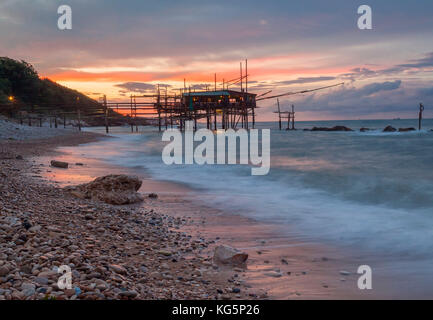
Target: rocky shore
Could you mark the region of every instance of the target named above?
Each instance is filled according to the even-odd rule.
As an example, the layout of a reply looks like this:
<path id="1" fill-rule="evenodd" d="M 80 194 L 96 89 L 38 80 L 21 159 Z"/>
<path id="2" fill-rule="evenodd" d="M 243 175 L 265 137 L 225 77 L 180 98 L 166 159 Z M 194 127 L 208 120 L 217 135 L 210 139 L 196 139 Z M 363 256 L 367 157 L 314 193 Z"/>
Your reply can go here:
<path id="1" fill-rule="evenodd" d="M 51 169 L 48 164 L 38 165 L 31 158 L 52 151 L 55 146 L 88 142 L 97 139 L 96 135 L 83 133 L 30 141 L 0 141 L 0 300 L 19 299 L 191 299 L 238 299 L 255 298 L 248 295 L 238 274 L 241 270 L 236 268 L 223 276 L 209 254 L 201 254 L 214 242 L 194 237 L 182 231 L 183 226 L 193 224 L 192 218 L 160 214 L 147 206 L 133 205 L 116 206 L 88 199 L 79 199 L 64 190 L 43 182 L 40 178 L 41 171 Z M 72 289 L 63 289 L 58 287 L 58 268 L 65 265 L 70 266 L 72 274 Z"/>

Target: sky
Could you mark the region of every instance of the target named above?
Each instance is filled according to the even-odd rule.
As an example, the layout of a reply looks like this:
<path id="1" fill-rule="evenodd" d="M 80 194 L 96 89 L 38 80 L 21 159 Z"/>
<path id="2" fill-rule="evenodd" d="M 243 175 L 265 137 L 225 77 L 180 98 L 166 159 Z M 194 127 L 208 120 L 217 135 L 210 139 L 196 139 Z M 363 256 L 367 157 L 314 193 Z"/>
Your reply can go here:
<path id="1" fill-rule="evenodd" d="M 433 117 L 433 0 L 382 0 L 378 1 L 324 0 L 283 1 L 267 0 L 210 1 L 84 0 L 0 0 L 0 55 L 31 62 L 40 74 L 66 86 L 79 90 L 95 99 L 106 93 L 109 101 L 128 100 L 129 95 L 152 92 L 157 84 L 166 85 L 170 91 L 182 86 L 185 78 L 188 86 L 199 89 L 204 82 L 213 86 L 215 72 L 219 88 L 224 80 L 239 77 L 239 63 L 248 58 L 249 92 L 260 94 L 272 90 L 272 95 L 320 87 L 345 82 L 342 86 L 311 93 L 281 98 L 280 103 L 285 110 L 294 103 L 299 120 L 416 118 L 420 101 L 426 106 L 425 117 Z M 57 8 L 65 3 L 72 8 L 72 30 L 59 30 Z M 358 6 L 368 4 L 372 9 L 372 30 L 358 29 Z M 276 101 L 272 99 L 259 102 L 259 121 L 273 120 Z"/>

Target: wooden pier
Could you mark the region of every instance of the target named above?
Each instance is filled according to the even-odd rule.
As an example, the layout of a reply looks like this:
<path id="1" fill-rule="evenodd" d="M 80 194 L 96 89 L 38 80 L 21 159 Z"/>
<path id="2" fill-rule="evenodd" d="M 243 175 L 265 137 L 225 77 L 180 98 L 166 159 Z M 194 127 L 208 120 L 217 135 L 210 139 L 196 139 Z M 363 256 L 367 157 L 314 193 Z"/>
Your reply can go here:
<path id="1" fill-rule="evenodd" d="M 293 104 L 291 111 L 281 111 L 278 97 L 307 93 L 342 85 L 342 83 L 314 89 L 295 92 L 288 92 L 270 96 L 271 90 L 259 95 L 248 92 L 248 61 L 245 59 L 245 69 L 241 61 L 239 77 L 229 80 L 222 79 L 222 83 L 217 83 L 217 74 L 213 75 L 214 81 L 213 90 L 208 89 L 212 86 L 207 84 L 188 86 L 184 78 L 183 88 L 170 88 L 166 85 L 156 85 L 153 93 L 139 95 L 131 95 L 127 101 L 108 101 L 105 95 L 101 97 L 99 101 L 91 100 L 84 102 L 78 97 L 71 103 L 63 106 L 61 111 L 54 103 L 41 105 L 25 105 L 19 108 L 14 105 L 14 101 L 4 107 L 13 110 L 10 116 L 17 117 L 20 123 L 28 122 L 31 127 L 35 122 L 40 126 L 48 122 L 50 127 L 54 127 L 71 125 L 77 127 L 80 131 L 83 125 L 98 126 L 104 126 L 106 133 L 110 132 L 110 127 L 128 124 L 133 132 L 138 132 L 138 127 L 142 125 L 150 125 L 157 126 L 159 131 L 169 128 L 177 128 L 184 131 L 186 121 L 193 121 L 195 131 L 200 125 L 213 130 L 224 129 L 255 128 L 257 102 L 269 99 L 277 99 L 279 123 L 280 131 L 282 127 L 282 121 L 287 119 L 287 130 L 295 130 L 295 113 Z M 196 91 L 195 87 L 206 88 L 206 90 Z"/>
<path id="2" fill-rule="evenodd" d="M 280 103 L 278 97 L 277 100 L 277 111 L 273 112 L 276 113 L 277 113 L 279 118 L 279 130 L 282 130 L 282 121 L 283 119 L 287 119 L 287 126 L 286 130 L 295 130 L 295 115 L 294 106 L 292 103 L 291 110 L 292 111 L 281 111 L 280 107 Z"/>
<path id="3" fill-rule="evenodd" d="M 104 106 L 129 117 L 132 132 L 137 129 L 137 121 L 145 119 L 148 123 L 158 126 L 159 130 L 175 127 L 184 130 L 186 121 L 193 121 L 195 131 L 198 126 L 198 122 L 206 123 L 206 128 L 215 130 L 219 129 L 240 128 L 250 129 L 255 127 L 256 94 L 248 93 L 248 63 L 246 59 L 245 64 L 245 73 L 240 63 L 240 77 L 227 81 L 223 80 L 222 84 L 217 84 L 216 73 L 214 77 L 214 90 L 210 92 L 208 84 L 201 87 L 206 87 L 206 91 L 196 91 L 187 86 L 184 79 L 184 88 L 174 89 L 169 93 L 167 87 L 163 89 L 158 85 L 155 93 L 144 95 L 132 95 L 129 102 L 104 102 Z M 234 86 L 239 86 L 239 90 L 229 89 Z"/>

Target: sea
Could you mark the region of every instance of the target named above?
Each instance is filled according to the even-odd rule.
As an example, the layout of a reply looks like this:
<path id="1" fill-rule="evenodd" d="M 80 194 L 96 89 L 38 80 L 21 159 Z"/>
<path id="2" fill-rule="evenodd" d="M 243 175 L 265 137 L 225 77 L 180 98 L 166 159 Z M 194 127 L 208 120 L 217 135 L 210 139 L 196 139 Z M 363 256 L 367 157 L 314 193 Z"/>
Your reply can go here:
<path id="1" fill-rule="evenodd" d="M 422 131 L 402 132 L 382 132 L 388 124 L 396 128 L 418 127 L 418 120 L 412 119 L 389 120 L 323 121 L 296 122 L 296 131 L 279 130 L 276 122 L 261 122 L 256 124 L 257 129 L 271 129 L 270 142 L 270 172 L 266 175 L 251 175 L 251 165 L 203 165 L 195 164 L 166 165 L 162 160 L 162 150 L 168 143 L 161 140 L 162 134 L 154 127 L 139 127 L 139 132 L 131 133 L 129 127 L 110 128 L 113 138 L 80 146 L 80 152 L 90 157 L 145 173 L 157 180 L 181 184 L 190 189 L 195 198 L 210 206 L 238 215 L 243 215 L 257 220 L 278 225 L 279 230 L 304 241 L 317 241 L 345 249 L 369 252 L 385 257 L 398 257 L 397 261 L 404 261 L 421 273 L 433 275 L 429 270 L 433 261 L 433 130 L 433 119 L 424 119 Z M 302 130 L 314 127 L 332 127 L 337 125 L 347 126 L 355 131 L 347 132 L 323 132 Z M 371 128 L 365 132 L 359 132 L 362 127 Z M 86 129 L 103 132 L 103 128 Z"/>

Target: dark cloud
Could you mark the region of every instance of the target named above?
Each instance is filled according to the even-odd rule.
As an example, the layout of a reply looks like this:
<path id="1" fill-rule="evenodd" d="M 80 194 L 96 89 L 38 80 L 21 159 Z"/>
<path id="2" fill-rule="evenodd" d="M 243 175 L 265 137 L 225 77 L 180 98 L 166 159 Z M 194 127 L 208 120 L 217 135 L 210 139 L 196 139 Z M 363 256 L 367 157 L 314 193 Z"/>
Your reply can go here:
<path id="1" fill-rule="evenodd" d="M 402 64 L 401 64 L 396 67 L 407 68 L 424 68 L 433 67 L 433 52 L 429 52 L 425 57 L 420 59 L 412 60 L 412 63 Z"/>
<path id="2" fill-rule="evenodd" d="M 318 83 L 316 82 L 329 81 L 336 80 L 338 77 L 328 76 L 320 76 L 316 77 L 300 77 L 296 79 L 292 80 L 266 82 L 252 81 L 248 83 L 251 90 L 267 90 L 280 89 L 290 85 L 303 84 Z"/>
<path id="3" fill-rule="evenodd" d="M 350 70 L 351 72 L 339 75 L 339 77 L 345 79 L 353 81 L 361 79 L 373 77 L 377 76 L 377 72 L 372 70 L 368 68 L 360 67 L 356 68 L 354 68 Z"/>
<path id="4" fill-rule="evenodd" d="M 157 88 L 154 84 L 143 83 L 139 82 L 127 82 L 125 83 L 114 85 L 119 88 L 125 89 L 127 90 L 120 90 L 121 93 L 135 92 L 140 93 L 144 93 L 148 92 L 153 91 Z"/>
<path id="5" fill-rule="evenodd" d="M 371 69 L 363 67 L 359 67 L 351 69 L 349 73 L 344 73 L 337 76 L 342 79 L 353 81 L 367 79 L 382 76 L 387 76 L 404 73 L 404 72 L 430 70 L 433 66 L 433 52 L 429 53 L 425 54 L 423 58 L 416 59 L 410 60 L 411 63 L 398 64 L 388 68 L 376 70 Z"/>
<path id="6" fill-rule="evenodd" d="M 190 61 L 233 59 L 266 55 L 281 54 L 281 44 L 293 43 L 292 52 L 302 52 L 314 50 L 331 50 L 357 44 L 365 39 L 356 27 L 356 8 L 360 5 L 358 0 L 343 0 L 328 2 L 317 0 L 291 1 L 281 0 L 265 1 L 257 0 L 233 2 L 228 0 L 214 1 L 186 0 L 182 1 L 104 0 L 67 0 L 73 11 L 73 30 L 64 33 L 57 29 L 57 6 L 64 3 L 57 1 L 35 0 L 3 0 L 0 4 L 0 46 L 3 54 L 26 59 L 36 63 L 38 68 L 44 72 L 55 70 L 59 67 L 79 67 L 99 64 L 103 66 L 108 62 L 157 57 L 166 57 L 180 64 Z M 375 21 L 382 21 L 374 26 L 381 32 L 369 33 L 371 41 L 389 40 L 392 35 L 417 34 L 420 30 L 429 33 L 432 29 L 431 15 L 433 6 L 431 1 L 419 0 L 415 2 L 384 0 L 374 5 Z M 405 13 L 404 24 L 401 20 L 401 12 Z"/>
<path id="7" fill-rule="evenodd" d="M 131 92 L 140 93 L 146 93 L 153 92 L 158 89 L 158 85 L 148 83 L 138 82 L 127 82 L 125 83 L 121 83 L 114 86 L 123 89 L 118 91 L 123 94 Z M 159 89 L 165 88 L 169 88 L 173 86 L 166 84 L 165 84 L 159 84 Z"/>
<path id="8" fill-rule="evenodd" d="M 401 80 L 397 80 L 392 82 L 389 81 L 381 83 L 374 83 L 367 85 L 366 85 L 360 89 L 356 90 L 357 94 L 361 96 L 369 96 L 373 94 L 377 93 L 381 91 L 388 91 L 395 90 L 399 88 L 402 82 Z"/>
<path id="9" fill-rule="evenodd" d="M 205 90 L 209 88 L 210 88 L 214 87 L 209 84 L 196 84 L 191 86 L 190 85 L 191 90 Z"/>
<path id="10" fill-rule="evenodd" d="M 280 81 L 275 84 L 278 85 L 282 85 L 301 84 L 312 83 L 325 81 L 334 80 L 336 79 L 336 77 L 326 76 L 321 76 L 319 77 L 300 77 L 294 80 L 284 81 Z"/>

